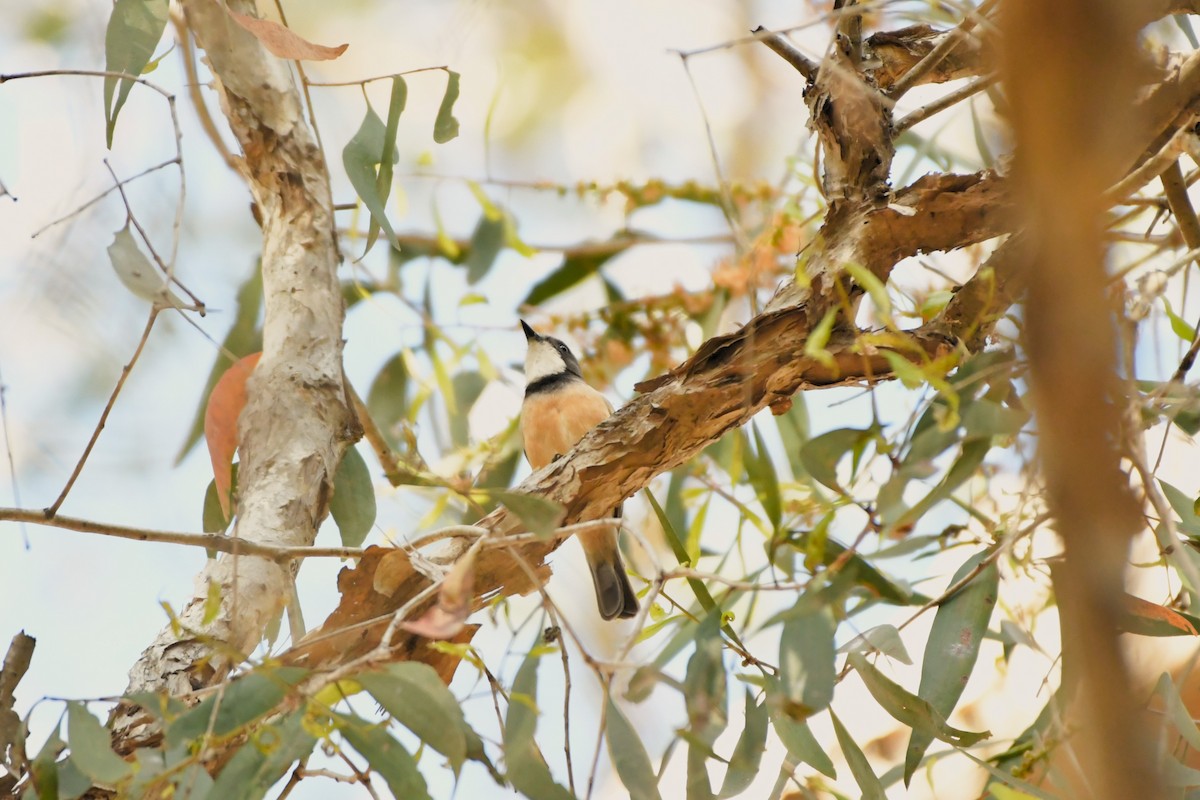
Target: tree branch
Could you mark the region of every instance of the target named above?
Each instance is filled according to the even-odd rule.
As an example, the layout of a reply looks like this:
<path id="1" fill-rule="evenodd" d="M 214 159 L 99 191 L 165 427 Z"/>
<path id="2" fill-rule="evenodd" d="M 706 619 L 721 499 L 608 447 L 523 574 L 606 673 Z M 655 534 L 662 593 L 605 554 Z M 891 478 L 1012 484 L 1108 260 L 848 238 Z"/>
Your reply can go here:
<path id="1" fill-rule="evenodd" d="M 263 557 L 282 564 L 313 557 L 357 558 L 363 554 L 362 548 L 344 547 L 299 547 L 277 546 L 220 534 L 200 534 L 165 531 L 110 524 L 60 515 L 49 517 L 45 511 L 13 508 L 0 508 L 0 521 L 14 521 L 137 541 L 183 545 L 236 555 Z"/>

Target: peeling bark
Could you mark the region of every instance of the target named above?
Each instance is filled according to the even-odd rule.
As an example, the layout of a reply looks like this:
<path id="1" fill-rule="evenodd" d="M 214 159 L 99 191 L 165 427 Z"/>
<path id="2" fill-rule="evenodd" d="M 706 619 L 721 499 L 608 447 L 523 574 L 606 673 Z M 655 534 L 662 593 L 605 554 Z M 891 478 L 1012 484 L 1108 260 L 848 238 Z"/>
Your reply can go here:
<path id="1" fill-rule="evenodd" d="M 188 24 L 215 75 L 224 111 L 243 150 L 240 166 L 261 215 L 263 234 L 262 262 L 265 308 L 263 356 L 248 386 L 248 403 L 240 418 L 239 514 L 233 536 L 256 542 L 292 546 L 310 545 L 327 510 L 334 472 L 347 445 L 358 437 L 358 424 L 345 399 L 341 366 L 343 305 L 336 275 L 338 256 L 327 167 L 309 127 L 286 63 L 266 52 L 259 41 L 232 20 L 221 5 L 207 0 L 184 0 Z M 128 691 L 163 691 L 177 696 L 221 679 L 236 662 L 229 654 L 253 651 L 269 622 L 283 609 L 292 577 L 288 569 L 266 558 L 234 556 L 212 560 L 197 578 L 195 592 L 179 615 L 179 625 L 164 628 L 131 668 Z M 221 606 L 215 620 L 204 622 L 209 586 L 219 587 Z M 117 720 L 116 729 L 127 732 L 140 721 L 130 715 Z M 252 2 L 230 3 L 252 13 Z"/>

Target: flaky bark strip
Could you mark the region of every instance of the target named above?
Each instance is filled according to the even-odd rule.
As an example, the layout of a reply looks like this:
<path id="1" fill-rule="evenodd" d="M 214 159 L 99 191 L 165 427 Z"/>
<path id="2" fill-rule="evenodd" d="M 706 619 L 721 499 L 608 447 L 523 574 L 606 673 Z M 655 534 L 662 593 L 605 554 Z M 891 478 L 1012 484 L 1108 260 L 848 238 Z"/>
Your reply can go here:
<path id="1" fill-rule="evenodd" d="M 269 53 L 213 0 L 184 0 L 186 17 L 215 77 L 223 109 L 244 153 L 240 165 L 262 217 L 263 243 L 262 261 L 265 311 L 263 356 L 250 382 L 248 403 L 240 419 L 239 515 L 234 535 L 261 544 L 290 547 L 310 545 L 327 510 L 334 472 L 347 443 L 356 437 L 357 424 L 345 401 L 341 366 L 343 305 L 336 275 L 339 259 L 334 232 L 328 170 L 307 123 L 287 64 Z M 249 652 L 259 643 L 267 625 L 286 601 L 290 570 L 269 558 L 244 557 L 215 559 L 197 576 L 195 593 L 178 616 L 184 628 L 202 633 L 196 637 L 171 625 L 163 629 L 131 669 L 129 691 L 164 690 L 178 695 L 218 678 L 231 666 L 230 650 L 213 648 L 209 640 L 222 642 L 234 652 Z M 222 607 L 214 620 L 204 623 L 206 597 L 212 584 L 219 586 Z M 243 13 L 253 13 L 253 2 L 229 2 Z"/>

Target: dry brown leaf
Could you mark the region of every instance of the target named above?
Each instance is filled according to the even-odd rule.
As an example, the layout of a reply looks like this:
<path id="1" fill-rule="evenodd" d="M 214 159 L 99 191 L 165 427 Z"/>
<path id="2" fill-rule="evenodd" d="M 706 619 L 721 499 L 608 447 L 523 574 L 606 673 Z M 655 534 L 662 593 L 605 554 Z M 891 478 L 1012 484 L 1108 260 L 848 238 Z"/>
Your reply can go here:
<path id="1" fill-rule="evenodd" d="M 239 416 L 246 403 L 246 382 L 261 357 L 261 353 L 255 353 L 246 356 L 230 366 L 214 386 L 205 411 L 204 430 L 214 474 L 214 481 L 222 511 L 227 519 L 230 515 L 230 496 L 232 477 L 232 459 L 239 445 L 237 424 Z"/>
<path id="2" fill-rule="evenodd" d="M 320 45 L 308 41 L 279 23 L 242 14 L 226 8 L 230 16 L 242 27 L 254 36 L 273 54 L 281 58 L 292 60 L 309 60 L 314 61 L 331 60 L 340 56 L 347 49 L 348 43 L 332 47 Z"/>
<path id="3" fill-rule="evenodd" d="M 446 577 L 439 592 L 437 605 L 413 622 L 404 622 L 399 626 L 405 631 L 431 639 L 448 639 L 458 634 L 464 627 L 466 618 L 470 615 L 474 591 L 476 562 L 478 550 L 472 547 L 456 562 Z"/>

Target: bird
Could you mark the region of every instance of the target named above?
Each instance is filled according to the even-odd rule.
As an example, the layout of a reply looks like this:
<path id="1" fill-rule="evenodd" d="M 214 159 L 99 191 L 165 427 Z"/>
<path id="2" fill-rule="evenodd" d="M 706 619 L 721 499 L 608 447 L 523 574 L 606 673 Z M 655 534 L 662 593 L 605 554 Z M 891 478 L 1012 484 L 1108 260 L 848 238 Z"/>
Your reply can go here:
<path id="1" fill-rule="evenodd" d="M 520 425 L 526 458 L 535 471 L 564 455 L 590 430 L 612 414 L 612 406 L 603 395 L 584 381 L 578 360 L 565 343 L 551 336 L 540 335 L 523 320 L 520 321 L 528 344 L 525 362 L 526 387 L 520 414 Z M 605 528 L 576 534 L 583 548 L 593 578 L 599 615 L 605 620 L 634 617 L 638 611 L 638 603 L 624 566 L 618 547 L 617 529 Z M 614 510 L 614 516 L 621 516 L 621 505 Z"/>

